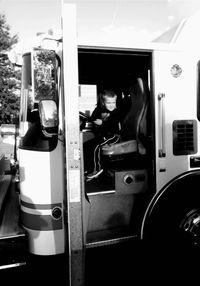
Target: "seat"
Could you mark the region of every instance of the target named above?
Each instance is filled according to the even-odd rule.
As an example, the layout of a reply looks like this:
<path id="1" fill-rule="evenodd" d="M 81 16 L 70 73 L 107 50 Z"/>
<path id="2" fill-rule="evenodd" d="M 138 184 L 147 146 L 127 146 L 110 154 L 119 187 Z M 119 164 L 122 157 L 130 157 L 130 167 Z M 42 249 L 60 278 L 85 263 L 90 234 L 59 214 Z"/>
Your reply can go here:
<path id="1" fill-rule="evenodd" d="M 104 145 L 101 150 L 101 153 L 104 158 L 106 157 L 112 159 L 120 157 L 121 161 L 125 155 L 126 157 L 130 154 L 136 153 L 142 155 L 146 154 L 146 149 L 147 127 L 147 112 L 149 93 L 147 82 L 141 78 L 137 78 L 133 85 L 130 86 L 130 107 L 123 120 L 121 124 L 121 139 L 119 143 L 112 145 Z"/>

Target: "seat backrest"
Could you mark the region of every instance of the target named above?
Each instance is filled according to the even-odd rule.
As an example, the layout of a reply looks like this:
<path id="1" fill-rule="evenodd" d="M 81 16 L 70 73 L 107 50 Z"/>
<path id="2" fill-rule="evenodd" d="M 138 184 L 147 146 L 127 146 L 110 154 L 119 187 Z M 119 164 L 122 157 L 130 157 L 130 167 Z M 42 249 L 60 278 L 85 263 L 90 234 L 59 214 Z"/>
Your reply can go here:
<path id="1" fill-rule="evenodd" d="M 121 124 L 121 135 L 122 141 L 133 140 L 138 140 L 141 136 L 145 138 L 147 131 L 147 120 L 146 118 L 148 102 L 149 94 L 148 86 L 146 81 L 141 78 L 137 78 L 135 83 L 134 84 L 130 86 L 130 107 L 128 111 Z"/>

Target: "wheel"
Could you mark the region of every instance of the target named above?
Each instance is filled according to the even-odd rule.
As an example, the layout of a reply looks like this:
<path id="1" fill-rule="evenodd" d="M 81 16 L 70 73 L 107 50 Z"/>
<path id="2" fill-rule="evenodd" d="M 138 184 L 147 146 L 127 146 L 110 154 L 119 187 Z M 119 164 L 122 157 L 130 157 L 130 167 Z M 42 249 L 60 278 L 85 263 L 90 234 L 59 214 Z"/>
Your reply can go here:
<path id="1" fill-rule="evenodd" d="M 150 244 L 164 249 L 170 247 L 174 249 L 181 249 L 181 251 L 185 251 L 193 249 L 198 250 L 200 249 L 200 173 L 198 170 L 193 172 L 189 172 L 178 177 L 172 181 L 153 198 L 148 207 L 143 220 L 141 235 L 142 240 L 143 240 Z"/>
<path id="2" fill-rule="evenodd" d="M 155 271 L 164 277 L 169 277 L 170 283 L 173 281 L 183 279 L 184 283 L 187 279 L 190 284 L 192 280 L 196 281 L 198 271 L 199 267 L 198 262 L 200 255 L 200 171 L 193 171 L 178 177 L 171 182 L 152 199 L 147 209 L 143 219 L 141 233 L 141 240 L 143 244 L 146 269 L 149 269 L 151 274 Z"/>

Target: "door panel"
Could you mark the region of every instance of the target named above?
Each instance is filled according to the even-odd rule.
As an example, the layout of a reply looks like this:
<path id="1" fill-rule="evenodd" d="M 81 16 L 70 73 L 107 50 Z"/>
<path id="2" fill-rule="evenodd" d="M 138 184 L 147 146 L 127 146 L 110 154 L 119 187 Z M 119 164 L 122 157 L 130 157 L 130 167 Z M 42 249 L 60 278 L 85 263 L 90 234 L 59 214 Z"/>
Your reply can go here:
<path id="1" fill-rule="evenodd" d="M 197 100 L 196 93 L 196 79 L 197 61 L 195 57 L 189 56 L 181 52 L 177 52 L 155 51 L 153 58 L 154 80 L 155 106 L 155 125 L 156 143 L 155 147 L 156 157 L 156 177 L 157 191 L 158 191 L 167 183 L 175 177 L 189 170 L 190 168 L 190 155 L 197 155 L 198 147 L 197 137 L 196 135 L 199 128 L 199 122 L 197 121 L 196 110 L 196 104 Z M 194 148 L 192 149 L 183 150 L 180 148 L 186 148 L 178 144 L 182 139 L 182 135 L 186 141 L 183 140 L 183 144 L 187 145 L 191 139 Z M 187 127 L 191 127 L 192 133 L 190 138 L 190 131 L 187 132 Z M 185 133 L 182 133 L 181 127 Z"/>
<path id="2" fill-rule="evenodd" d="M 83 271 L 84 266 L 83 251 L 84 251 L 82 234 L 83 230 L 82 215 L 81 181 L 80 172 L 80 153 L 79 130 L 78 94 L 78 65 L 76 23 L 76 5 L 67 3 L 67 1 L 63 0 L 62 15 L 63 47 L 63 74 L 64 98 L 64 106 L 60 106 L 63 110 L 63 114 L 65 122 L 65 146 L 66 150 L 65 155 L 65 166 L 63 166 L 66 171 L 66 191 L 65 195 L 66 203 L 66 226 L 67 238 L 69 242 L 67 251 L 69 255 L 69 276 L 70 278 L 69 285 L 83 285 L 83 278 L 84 280 Z"/>

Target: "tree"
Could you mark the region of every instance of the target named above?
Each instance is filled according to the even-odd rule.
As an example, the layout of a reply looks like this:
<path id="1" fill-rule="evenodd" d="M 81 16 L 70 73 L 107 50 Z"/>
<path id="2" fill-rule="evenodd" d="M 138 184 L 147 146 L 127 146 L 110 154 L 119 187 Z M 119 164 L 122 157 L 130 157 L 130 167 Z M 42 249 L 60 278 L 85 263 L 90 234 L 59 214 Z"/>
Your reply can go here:
<path id="1" fill-rule="evenodd" d="M 18 118 L 19 110 L 19 99 L 20 81 L 21 77 L 20 74 L 20 70 L 16 70 L 14 65 L 10 61 L 6 53 L 12 49 L 13 45 L 17 43 L 18 39 L 17 35 L 11 36 L 10 31 L 10 26 L 6 23 L 6 19 L 5 15 L 0 14 L 0 124 L 5 123 L 11 123 Z"/>

